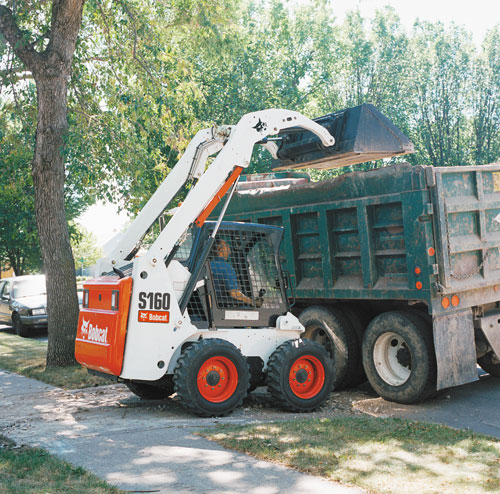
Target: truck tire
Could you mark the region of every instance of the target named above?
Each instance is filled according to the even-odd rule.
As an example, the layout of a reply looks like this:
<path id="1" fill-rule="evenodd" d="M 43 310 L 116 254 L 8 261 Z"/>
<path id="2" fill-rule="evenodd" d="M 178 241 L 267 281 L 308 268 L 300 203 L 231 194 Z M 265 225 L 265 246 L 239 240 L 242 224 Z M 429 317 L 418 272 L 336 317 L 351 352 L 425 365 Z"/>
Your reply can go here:
<path id="1" fill-rule="evenodd" d="M 15 331 L 18 336 L 23 337 L 28 337 L 30 332 L 29 331 L 28 327 L 22 322 L 20 315 L 16 312 L 15 311 L 12 315 L 13 326 Z"/>
<path id="2" fill-rule="evenodd" d="M 231 343 L 221 339 L 211 338 L 195 342 L 186 348 L 179 359 L 174 372 L 174 380 L 175 390 L 182 404 L 197 415 L 206 417 L 227 415 L 240 405 L 248 394 L 250 373 L 248 363 L 239 350 Z"/>
<path id="3" fill-rule="evenodd" d="M 486 372 L 490 374 L 490 376 L 496 377 L 500 377 L 500 362 L 495 356 L 494 352 L 489 352 L 483 356 L 478 359 L 478 363 L 481 368 Z"/>
<path id="4" fill-rule="evenodd" d="M 435 393 L 436 385 L 437 367 L 435 358 L 432 331 L 422 318 L 408 311 L 382 313 L 373 319 L 367 328 L 363 342 L 363 363 L 368 380 L 375 391 L 383 398 L 389 401 L 407 404 L 415 403 L 423 400 Z"/>
<path id="5" fill-rule="evenodd" d="M 167 380 L 163 379 L 162 386 L 139 382 L 133 382 L 133 381 L 125 383 L 129 390 L 137 396 L 143 399 L 154 400 L 159 400 L 167 398 L 174 393 L 174 387 L 173 380 L 171 377 Z"/>
<path id="6" fill-rule="evenodd" d="M 357 342 L 355 332 L 349 319 L 339 309 L 333 308 L 327 308 L 323 306 L 311 306 L 304 310 L 299 317 L 300 322 L 304 325 L 306 331 L 300 336 L 319 343 L 325 348 L 334 362 L 335 372 L 334 389 L 338 390 L 353 385 L 351 380 L 361 360 L 360 351 L 360 347 Z"/>
<path id="7" fill-rule="evenodd" d="M 332 360 L 323 346 L 316 342 L 304 339 L 286 341 L 275 350 L 268 361 L 267 380 L 268 391 L 280 406 L 287 410 L 302 412 L 308 412 L 319 408 L 328 398 L 333 387 L 334 375 L 334 368 Z"/>
<path id="8" fill-rule="evenodd" d="M 366 316 L 366 314 L 360 313 L 359 309 L 349 305 L 342 305 L 342 311 L 348 318 L 354 331 L 354 333 L 356 340 L 356 350 L 351 357 L 356 363 L 354 370 L 350 376 L 346 375 L 346 387 L 356 387 L 363 383 L 367 380 L 363 365 L 361 353 L 362 342 L 366 328 L 370 320 Z"/>

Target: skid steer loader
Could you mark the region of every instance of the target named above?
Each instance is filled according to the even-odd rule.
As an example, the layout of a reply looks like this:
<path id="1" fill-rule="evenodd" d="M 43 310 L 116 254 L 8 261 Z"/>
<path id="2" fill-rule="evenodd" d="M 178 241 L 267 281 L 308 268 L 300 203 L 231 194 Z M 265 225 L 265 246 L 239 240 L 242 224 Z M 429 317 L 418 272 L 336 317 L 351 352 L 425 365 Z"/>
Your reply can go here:
<path id="1" fill-rule="evenodd" d="M 229 413 L 239 406 L 250 390 L 265 382 L 271 394 L 283 408 L 296 411 L 311 411 L 322 405 L 328 397 L 333 383 L 333 364 L 326 350 L 319 343 L 299 338 L 304 329 L 296 317 L 290 313 L 285 291 L 287 284 L 279 263 L 278 250 L 282 233 L 280 228 L 263 225 L 222 222 L 223 215 L 242 171 L 249 166 L 254 144 L 262 145 L 278 160 L 280 147 L 272 137 L 288 131 L 295 137 L 299 130 L 305 133 L 307 143 L 313 135 L 314 161 L 319 154 L 334 158 L 334 166 L 340 166 L 343 153 L 326 127 L 294 111 L 271 109 L 244 115 L 236 125 L 202 130 L 197 133 L 176 165 L 133 222 L 114 249 L 99 261 L 97 269 L 100 276 L 85 283 L 83 303 L 79 319 L 75 348 L 76 359 L 91 372 L 107 376 L 125 383 L 137 395 L 144 398 L 164 398 L 176 392 L 182 404 L 200 416 L 221 416 Z M 135 255 L 143 237 L 188 180 L 194 183 L 184 201 L 146 252 L 139 257 Z M 216 222 L 206 222 L 207 218 L 227 192 L 227 198 Z M 352 144 L 344 153 L 349 165 L 352 161 Z M 308 166 L 301 149 L 300 166 Z M 213 162 L 207 167 L 207 158 L 215 154 Z M 335 132 L 342 137 L 341 126 L 337 125 Z"/>

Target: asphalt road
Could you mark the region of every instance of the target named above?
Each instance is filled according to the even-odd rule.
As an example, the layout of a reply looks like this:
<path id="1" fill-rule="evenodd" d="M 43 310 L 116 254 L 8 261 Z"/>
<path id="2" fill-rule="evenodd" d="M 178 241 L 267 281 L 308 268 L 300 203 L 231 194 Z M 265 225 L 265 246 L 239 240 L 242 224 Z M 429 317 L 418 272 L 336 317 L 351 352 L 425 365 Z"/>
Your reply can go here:
<path id="1" fill-rule="evenodd" d="M 456 428 L 469 429 L 479 433 L 490 435 L 500 438 L 500 415 L 499 411 L 500 399 L 500 378 L 494 378 L 481 372 L 479 381 L 448 389 L 441 397 L 418 404 L 410 405 L 404 405 L 393 403 L 377 398 L 362 400 L 354 404 L 355 409 L 368 414 L 379 417 L 396 417 L 443 424 Z"/>

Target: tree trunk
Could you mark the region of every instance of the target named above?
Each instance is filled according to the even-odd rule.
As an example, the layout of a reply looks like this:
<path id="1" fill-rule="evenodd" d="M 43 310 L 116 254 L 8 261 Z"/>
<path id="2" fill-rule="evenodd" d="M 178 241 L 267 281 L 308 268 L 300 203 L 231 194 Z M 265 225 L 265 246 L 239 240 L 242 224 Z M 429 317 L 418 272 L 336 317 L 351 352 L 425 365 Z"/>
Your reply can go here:
<path id="1" fill-rule="evenodd" d="M 71 250 L 64 203 L 64 184 L 65 178 L 63 153 L 64 135 L 67 129 L 67 77 L 59 75 L 55 77 L 36 76 L 37 85 L 38 119 L 34 157 L 32 163 L 32 169 L 35 193 L 35 209 L 43 262 L 47 285 L 48 341 L 47 366 L 59 366 L 74 364 L 74 343 L 78 318 L 78 302 L 76 289 L 75 266 Z"/>

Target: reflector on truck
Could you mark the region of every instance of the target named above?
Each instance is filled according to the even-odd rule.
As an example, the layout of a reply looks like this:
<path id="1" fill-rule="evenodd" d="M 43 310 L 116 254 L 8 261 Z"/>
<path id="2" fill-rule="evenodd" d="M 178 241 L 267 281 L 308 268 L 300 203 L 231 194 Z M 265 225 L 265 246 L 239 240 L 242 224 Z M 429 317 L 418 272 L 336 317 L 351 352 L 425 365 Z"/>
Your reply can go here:
<path id="1" fill-rule="evenodd" d="M 324 147 L 318 137 L 312 133 L 301 128 L 293 128 L 279 133 L 278 137 L 283 138 L 277 152 L 278 159 L 274 161 L 274 170 L 307 168 L 328 169 L 351 165 L 415 152 L 413 144 L 393 123 L 371 104 L 361 105 L 317 118 L 313 120 L 326 128 L 335 139 L 335 144 L 330 147 Z"/>

